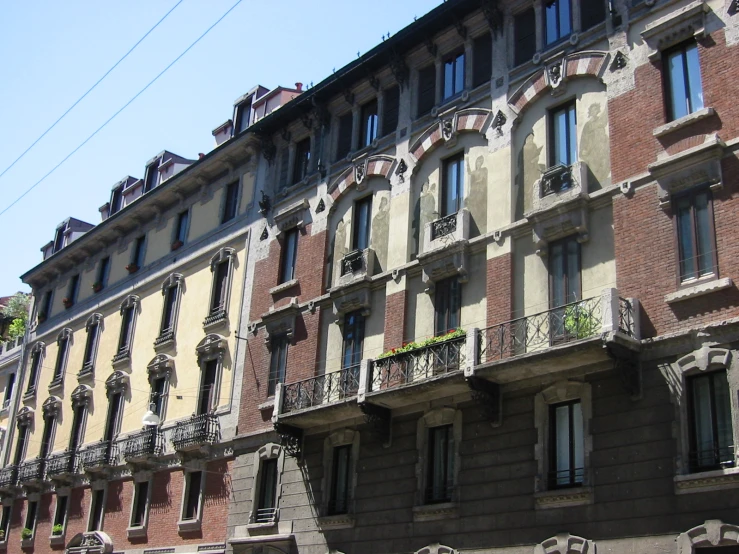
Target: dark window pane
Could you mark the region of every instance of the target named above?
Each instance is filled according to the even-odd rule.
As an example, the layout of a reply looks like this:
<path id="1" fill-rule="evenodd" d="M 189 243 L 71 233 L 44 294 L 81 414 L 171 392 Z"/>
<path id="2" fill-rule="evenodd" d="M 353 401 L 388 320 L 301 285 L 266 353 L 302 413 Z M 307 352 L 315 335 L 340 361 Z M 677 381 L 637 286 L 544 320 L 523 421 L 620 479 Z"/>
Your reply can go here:
<path id="1" fill-rule="evenodd" d="M 211 313 L 226 309 L 225 305 L 227 296 L 229 261 L 225 260 L 217 264 L 214 273 L 213 293 L 212 298 L 211 309 Z"/>
<path id="2" fill-rule="evenodd" d="M 206 362 L 203 372 L 198 402 L 198 410 L 197 415 L 201 415 L 209 413 L 215 406 L 215 397 L 218 368 L 218 360 L 214 359 Z"/>
<path id="3" fill-rule="evenodd" d="M 117 436 L 122 405 L 122 394 L 117 393 L 110 396 L 108 413 L 105 428 L 103 440 L 107 441 L 111 441 Z"/>
<path id="4" fill-rule="evenodd" d="M 355 205 L 353 223 L 353 250 L 363 250 L 369 247 L 371 218 L 371 196 L 358 201 Z"/>
<path id="5" fill-rule="evenodd" d="M 86 413 L 86 409 L 84 405 L 74 407 L 73 417 L 72 432 L 70 435 L 68 449 L 71 451 L 76 451 L 78 447 L 82 442 L 83 428 Z"/>
<path id="6" fill-rule="evenodd" d="M 53 525 L 64 525 L 67 510 L 68 496 L 57 496 L 57 500 L 55 513 Z"/>
<path id="7" fill-rule="evenodd" d="M 361 119 L 362 129 L 361 133 L 362 147 L 369 146 L 377 136 L 378 118 L 378 105 L 376 99 L 362 106 L 361 115 Z"/>
<path id="8" fill-rule="evenodd" d="M 417 116 L 421 116 L 431 111 L 435 103 L 436 77 L 436 69 L 434 63 L 419 70 L 418 100 L 417 107 Z"/>
<path id="9" fill-rule="evenodd" d="M 50 452 L 51 446 L 52 446 L 51 441 L 53 431 L 56 424 L 56 418 L 52 417 L 45 417 L 44 420 L 44 426 L 39 453 L 39 458 L 43 459 L 47 457 Z"/>
<path id="10" fill-rule="evenodd" d="M 581 13 L 582 29 L 585 30 L 605 21 L 606 15 L 606 4 L 605 0 L 582 0 L 580 4 Z"/>
<path id="11" fill-rule="evenodd" d="M 337 150 L 337 160 L 345 158 L 351 150 L 353 130 L 353 112 L 348 112 L 339 118 L 339 124 Z"/>
<path id="12" fill-rule="evenodd" d="M 310 139 L 308 138 L 296 143 L 296 149 L 295 162 L 293 172 L 293 183 L 297 183 L 303 180 L 307 176 L 311 157 L 310 144 Z"/>
<path id="13" fill-rule="evenodd" d="M 457 156 L 444 162 L 444 174 L 441 217 L 444 217 L 456 213 L 462 208 L 464 193 L 464 179 L 465 175 L 464 166 L 464 156 Z"/>
<path id="14" fill-rule="evenodd" d="M 93 531 L 102 530 L 102 526 L 104 510 L 104 498 L 105 491 L 101 489 L 93 492 L 92 497 L 92 502 L 90 522 L 89 524 L 88 531 Z"/>
<path id="15" fill-rule="evenodd" d="M 97 323 L 89 327 L 87 334 L 83 364 L 83 365 L 87 365 L 92 363 L 93 361 L 96 345 L 99 327 Z"/>
<path id="16" fill-rule="evenodd" d="M 435 283 L 435 299 L 434 303 L 435 311 L 435 336 L 443 335 L 458 328 L 461 302 L 461 287 L 457 277 L 451 277 Z"/>
<path id="17" fill-rule="evenodd" d="M 295 269 L 297 252 L 298 232 L 297 227 L 287 232 L 283 240 L 282 251 L 281 273 L 280 278 L 280 284 L 291 280 L 295 278 Z"/>
<path id="18" fill-rule="evenodd" d="M 695 471 L 716 469 L 734 465 L 733 431 L 731 418 L 730 395 L 726 371 L 723 370 L 688 378 L 688 383 L 691 424 L 691 450 L 690 455 L 691 469 Z"/>
<path id="19" fill-rule="evenodd" d="M 225 202 L 222 220 L 222 223 L 232 220 L 236 216 L 238 209 L 238 203 L 239 181 L 231 182 L 226 188 L 225 193 Z"/>
<path id="20" fill-rule="evenodd" d="M 136 527 L 143 526 L 145 522 L 148 496 L 149 483 L 147 481 L 135 484 L 135 491 L 134 508 L 131 521 L 131 527 Z"/>
<path id="21" fill-rule="evenodd" d="M 163 333 L 174 331 L 175 315 L 178 287 L 176 286 L 172 286 L 166 289 L 163 317 L 160 332 Z"/>
<path id="22" fill-rule="evenodd" d="M 153 412 L 161 418 L 163 415 L 162 410 L 163 408 L 164 396 L 166 381 L 165 377 L 161 377 L 154 380 L 151 387 L 151 402 L 154 406 Z"/>
<path id="23" fill-rule="evenodd" d="M 452 425 L 446 425 L 429 429 L 429 434 L 426 501 L 430 503 L 450 501 L 453 481 L 454 449 Z"/>
<path id="24" fill-rule="evenodd" d="M 399 114 L 400 89 L 397 85 L 384 90 L 383 127 L 382 125 L 383 134 L 386 135 L 396 131 L 398 124 Z"/>
<path id="25" fill-rule="evenodd" d="M 536 20 L 534 8 L 531 8 L 516 15 L 514 19 L 515 53 L 515 65 L 519 65 L 531 60 L 536 51 Z"/>
<path id="26" fill-rule="evenodd" d="M 473 40 L 473 87 L 476 87 L 490 80 L 492 73 L 492 35 L 488 32 Z"/>
<path id="27" fill-rule="evenodd" d="M 576 162 L 577 158 L 576 117 L 575 104 L 570 104 L 551 113 L 550 124 L 551 128 L 552 146 L 550 156 L 550 166 L 554 166 L 558 164 L 568 166 Z"/>
<path id="28" fill-rule="evenodd" d="M 703 108 L 704 106 L 701 76 L 697 45 L 693 42 L 669 52 L 665 57 L 666 74 L 666 84 L 669 99 L 668 114 L 670 120 L 678 119 Z"/>
<path id="29" fill-rule="evenodd" d="M 348 506 L 350 479 L 351 445 L 344 445 L 334 448 L 333 457 L 333 467 L 332 484 L 329 505 L 329 514 L 340 514 L 348 512 Z"/>
<path id="30" fill-rule="evenodd" d="M 464 88 L 465 60 L 465 55 L 461 53 L 447 60 L 444 65 L 444 99 L 450 98 L 461 92 Z"/>
<path id="31" fill-rule="evenodd" d="M 273 396 L 275 392 L 277 383 L 283 383 L 285 378 L 288 344 L 288 340 L 286 336 L 275 338 L 272 342 L 272 348 L 270 364 L 270 372 L 268 382 L 268 395 Z"/>
<path id="32" fill-rule="evenodd" d="M 263 460 L 261 465 L 260 486 L 259 496 L 257 510 L 257 521 L 271 521 L 274 515 L 273 511 L 276 505 L 277 469 L 277 459 Z"/>
<path id="33" fill-rule="evenodd" d="M 571 30 L 570 0 L 550 0 L 546 2 L 545 17 L 546 45 L 548 45 L 558 41 L 564 38 L 570 34 Z"/>
<path id="34" fill-rule="evenodd" d="M 550 300 L 550 307 L 555 308 L 580 300 L 580 246 L 575 237 L 570 237 L 550 244 L 549 249 Z"/>
<path id="35" fill-rule="evenodd" d="M 573 486 L 582 484 L 584 475 L 584 444 L 582 410 L 580 400 L 551 406 L 550 411 L 550 435 L 551 439 L 550 452 L 550 484 L 553 488 Z"/>
<path id="36" fill-rule="evenodd" d="M 200 497 L 202 477 L 202 473 L 198 471 L 199 472 L 192 472 L 188 474 L 189 477 L 187 485 L 187 491 L 185 507 L 183 514 L 183 520 L 192 520 L 198 517 L 200 505 Z"/>
<path id="37" fill-rule="evenodd" d="M 358 368 L 361 360 L 364 335 L 365 319 L 363 315 L 358 310 L 345 315 L 344 322 L 344 337 L 342 369 L 353 368 Z"/>

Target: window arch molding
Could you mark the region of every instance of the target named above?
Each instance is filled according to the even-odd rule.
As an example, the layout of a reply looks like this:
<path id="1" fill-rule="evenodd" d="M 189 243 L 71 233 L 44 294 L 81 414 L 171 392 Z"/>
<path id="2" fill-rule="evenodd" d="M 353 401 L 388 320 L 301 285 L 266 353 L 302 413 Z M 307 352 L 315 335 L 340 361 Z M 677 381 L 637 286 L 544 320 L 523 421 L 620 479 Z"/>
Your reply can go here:
<path id="1" fill-rule="evenodd" d="M 174 372 L 175 362 L 171 356 L 164 354 L 159 354 L 152 359 L 147 366 L 148 377 L 150 382 L 156 379 L 163 377 L 169 379 Z"/>
<path id="2" fill-rule="evenodd" d="M 429 545 L 415 552 L 414 554 L 458 554 L 458 551 L 448 546 L 442 545 L 437 543 Z"/>
<path id="3" fill-rule="evenodd" d="M 70 396 L 73 406 L 89 405 L 91 402 L 93 394 L 92 388 L 88 385 L 84 385 L 80 384 L 73 391 Z"/>
<path id="4" fill-rule="evenodd" d="M 279 519 L 279 510 L 282 488 L 281 484 L 285 461 L 285 449 L 275 443 L 267 443 L 256 451 L 255 450 L 252 467 L 253 485 L 251 492 L 251 500 L 252 510 L 249 515 L 249 523 L 256 523 L 257 507 L 259 503 L 259 496 L 262 486 L 263 473 L 262 469 L 264 461 L 276 460 L 277 466 L 275 500 L 274 504 L 277 509 L 275 515 L 274 523 L 276 524 Z"/>
<path id="5" fill-rule="evenodd" d="M 43 417 L 46 418 L 54 417 L 54 418 L 58 417 L 61 411 L 62 405 L 62 400 L 57 396 L 49 396 L 44 402 L 42 406 Z"/>
<path id="6" fill-rule="evenodd" d="M 124 310 L 133 307 L 137 310 L 140 308 L 140 297 L 137 295 L 128 295 L 122 302 L 120 306 L 119 312 L 122 314 Z"/>
<path id="7" fill-rule="evenodd" d="M 222 247 L 210 258 L 210 267 L 212 275 L 211 292 L 208 307 L 207 315 L 203 323 L 204 330 L 210 329 L 226 323 L 228 319 L 228 311 L 230 303 L 232 282 L 237 260 L 235 249 L 228 247 Z M 224 276 L 219 270 L 224 263 L 226 266 L 226 272 Z"/>
<path id="8" fill-rule="evenodd" d="M 29 406 L 25 406 L 20 409 L 16 416 L 16 423 L 18 427 L 25 426 L 29 427 L 33 424 L 35 417 L 35 410 Z"/>
<path id="9" fill-rule="evenodd" d="M 677 554 L 695 554 L 696 548 L 724 546 L 734 546 L 739 545 L 739 526 L 725 523 L 720 520 L 706 520 L 704 523 L 680 534 L 677 539 Z"/>
<path id="10" fill-rule="evenodd" d="M 534 554 L 595 554 L 595 542 L 585 539 L 581 537 L 572 535 L 568 533 L 560 533 L 555 536 L 549 538 L 536 545 L 534 550 Z"/>
<path id="11" fill-rule="evenodd" d="M 106 394 L 109 397 L 115 394 L 119 394 L 125 395 L 129 386 L 129 376 L 121 371 L 115 371 L 105 380 Z"/>
<path id="12" fill-rule="evenodd" d="M 88 332 L 92 326 L 102 324 L 103 320 L 102 314 L 96 312 L 89 316 L 85 323 L 85 327 Z"/>
<path id="13" fill-rule="evenodd" d="M 357 465 L 359 457 L 360 435 L 358 431 L 350 429 L 340 429 L 325 437 L 323 451 L 323 466 L 324 470 L 321 487 L 323 499 L 322 515 L 329 515 L 328 509 L 332 494 L 333 482 L 336 474 L 334 466 L 334 456 L 335 448 L 345 446 L 351 446 L 351 452 L 348 472 L 349 476 L 347 500 L 348 508 L 345 515 L 334 516 L 338 519 L 348 519 L 346 514 L 350 514 L 354 512 L 353 504 L 354 494 L 357 484 Z M 349 520 L 340 522 L 352 527 L 353 521 Z"/>

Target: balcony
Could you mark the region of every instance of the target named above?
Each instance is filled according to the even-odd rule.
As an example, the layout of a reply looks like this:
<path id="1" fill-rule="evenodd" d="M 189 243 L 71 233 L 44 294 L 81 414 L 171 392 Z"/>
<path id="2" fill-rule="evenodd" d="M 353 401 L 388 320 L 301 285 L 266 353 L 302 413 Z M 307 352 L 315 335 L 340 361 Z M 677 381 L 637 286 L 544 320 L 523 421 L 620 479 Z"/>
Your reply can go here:
<path id="1" fill-rule="evenodd" d="M 339 371 L 330 372 L 293 383 L 281 385 L 276 395 L 277 412 L 280 422 L 294 425 L 298 427 L 308 427 L 347 417 L 357 416 L 361 414 L 356 399 L 359 390 L 360 374 L 360 366 L 356 365 Z M 331 410 L 316 410 L 330 405 Z"/>
<path id="2" fill-rule="evenodd" d="M 17 481 L 17 474 L 18 476 L 17 466 L 12 465 L 4 468 L 0 470 L 0 491 L 6 492 L 10 492 L 16 487 Z"/>
<path id="3" fill-rule="evenodd" d="M 18 481 L 20 485 L 27 486 L 39 483 L 43 481 L 46 460 L 42 458 L 37 458 L 25 462 L 18 467 Z"/>
<path id="4" fill-rule="evenodd" d="M 116 448 L 112 441 L 103 440 L 98 443 L 88 447 L 80 452 L 80 464 L 83 470 L 87 472 L 91 472 L 102 471 L 115 464 L 116 460 Z"/>
<path id="5" fill-rule="evenodd" d="M 46 476 L 50 479 L 63 481 L 72 479 L 77 474 L 78 468 L 79 457 L 78 452 L 68 451 L 58 453 L 50 455 L 46 462 Z"/>
<path id="6" fill-rule="evenodd" d="M 427 223 L 424 228 L 423 233 L 422 254 L 426 254 L 439 249 L 443 249 L 456 242 L 468 240 L 470 236 L 470 215 L 468 210 L 464 208 L 456 212 Z"/>
<path id="7" fill-rule="evenodd" d="M 149 461 L 151 458 L 160 456 L 163 452 L 164 448 L 163 436 L 158 427 L 149 427 L 137 433 L 130 435 L 118 442 L 118 451 L 127 463 L 140 463 Z"/>
<path id="8" fill-rule="evenodd" d="M 473 372 L 476 376 L 488 377 L 497 383 L 506 383 L 610 360 L 609 350 L 603 346 L 638 351 L 639 328 L 637 314 L 638 301 L 620 298 L 616 289 L 604 289 L 602 296 L 590 298 L 492 326 L 478 331 L 477 362 Z"/>
<path id="9" fill-rule="evenodd" d="M 359 280 L 362 280 L 373 275 L 375 265 L 375 253 L 370 247 L 362 250 L 355 250 L 345 254 L 337 265 L 337 271 L 334 277 L 334 288 L 340 288 Z"/>
<path id="10" fill-rule="evenodd" d="M 190 419 L 180 423 L 173 429 L 171 441 L 175 450 L 179 452 L 196 450 L 206 448 L 216 442 L 220 439 L 220 426 L 218 418 L 215 414 L 203 414 L 201 415 L 193 415 Z"/>

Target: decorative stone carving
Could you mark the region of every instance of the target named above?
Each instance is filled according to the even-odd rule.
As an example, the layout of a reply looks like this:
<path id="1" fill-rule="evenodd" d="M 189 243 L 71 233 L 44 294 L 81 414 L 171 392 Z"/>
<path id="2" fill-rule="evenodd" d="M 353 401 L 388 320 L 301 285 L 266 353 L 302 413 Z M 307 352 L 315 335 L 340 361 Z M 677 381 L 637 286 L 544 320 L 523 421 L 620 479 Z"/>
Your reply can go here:
<path id="1" fill-rule="evenodd" d="M 309 212 L 309 204 L 306 198 L 283 209 L 274 215 L 274 220 L 279 234 L 295 227 L 302 228 L 306 225 Z"/>
<path id="2" fill-rule="evenodd" d="M 395 171 L 395 175 L 398 176 L 399 183 L 405 183 L 405 174 L 408 168 L 408 167 L 404 159 L 401 158 L 397 166 Z"/>
<path id="3" fill-rule="evenodd" d="M 94 325 L 98 325 L 102 322 L 103 318 L 102 314 L 98 313 L 94 313 L 86 320 L 85 327 L 89 333 L 90 328 L 94 326 Z"/>
<path id="4" fill-rule="evenodd" d="M 325 203 L 323 199 L 324 198 L 321 198 L 318 203 L 316 207 L 315 211 L 317 214 L 322 212 L 325 211 Z"/>
<path id="5" fill-rule="evenodd" d="M 615 53 L 610 67 L 611 71 L 616 71 L 625 68 L 628 62 L 626 55 L 620 50 Z"/>
<path id="6" fill-rule="evenodd" d="M 201 340 L 196 347 L 196 352 L 199 362 L 216 358 L 222 361 L 228 348 L 227 340 L 219 334 L 211 333 Z"/>
<path id="7" fill-rule="evenodd" d="M 72 400 L 73 405 L 76 406 L 87 404 L 92 400 L 93 391 L 91 387 L 87 385 L 78 385 L 70 395 Z"/>
<path id="8" fill-rule="evenodd" d="M 395 78 L 401 89 L 405 87 L 408 82 L 409 70 L 407 65 L 403 57 L 393 50 L 390 56 L 390 68 Z"/>
<path id="9" fill-rule="evenodd" d="M 174 369 L 174 360 L 171 356 L 164 354 L 159 354 L 152 359 L 147 366 L 147 370 L 149 374 L 149 380 L 151 381 L 163 377 L 169 378 Z"/>
<path id="10" fill-rule="evenodd" d="M 499 135 L 503 135 L 502 128 L 508 120 L 501 110 L 498 110 L 493 120 L 492 125 L 496 130 Z"/>
<path id="11" fill-rule="evenodd" d="M 677 539 L 678 554 L 694 554 L 696 548 L 700 548 L 722 546 L 736 546 L 739 542 L 739 526 L 724 523 L 720 520 L 707 520 L 703 524 L 693 528 L 686 532 L 680 534 Z"/>
<path id="12" fill-rule="evenodd" d="M 595 554 L 596 551 L 594 542 L 583 538 L 565 533 L 560 533 L 555 536 L 548 539 L 535 546 L 535 554 Z"/>
<path id="13" fill-rule="evenodd" d="M 111 375 L 105 382 L 107 396 L 109 397 L 115 394 L 124 394 L 128 388 L 129 382 L 129 376 L 121 371 L 114 371 Z"/>
<path id="14" fill-rule="evenodd" d="M 265 240 L 269 237 L 269 235 L 267 227 L 265 227 L 262 232 L 260 236 L 260 241 L 264 241 Z"/>
<path id="15" fill-rule="evenodd" d="M 260 208 L 259 213 L 265 217 L 271 209 L 271 200 L 270 196 L 265 194 L 263 190 L 259 192 L 261 192 L 261 198 L 258 202 Z"/>
<path id="16" fill-rule="evenodd" d="M 699 38 L 703 36 L 705 31 L 706 18 L 709 8 L 705 0 L 695 0 L 689 4 L 677 10 L 672 10 L 669 14 L 646 25 L 641 35 L 649 48 L 649 58 L 653 61 L 658 61 L 663 50 L 690 38 Z"/>
<path id="17" fill-rule="evenodd" d="M 61 399 L 56 396 L 51 396 L 45 400 L 42 406 L 43 417 L 46 418 L 54 417 L 55 419 L 59 415 L 61 408 Z"/>
<path id="18" fill-rule="evenodd" d="M 678 359 L 676 363 L 682 373 L 687 374 L 702 372 L 719 367 L 723 367 L 728 368 L 731 360 L 731 351 L 726 349 L 711 347 L 705 344 L 701 348 Z"/>
<path id="19" fill-rule="evenodd" d="M 95 531 L 93 532 L 79 533 L 72 538 L 67 545 L 66 552 L 70 554 L 110 554 L 113 550 L 113 544 L 109 536 L 105 533 L 101 531 Z"/>
<path id="20" fill-rule="evenodd" d="M 260 149 L 266 161 L 271 165 L 275 158 L 276 154 L 276 147 L 272 141 L 270 137 L 263 135 L 260 138 Z"/>
<path id="21" fill-rule="evenodd" d="M 30 426 L 33 422 L 35 413 L 33 409 L 27 406 L 23 406 L 18 412 L 16 416 L 16 422 L 18 426 Z"/>
<path id="22" fill-rule="evenodd" d="M 270 308 L 269 312 L 262 314 L 262 321 L 265 327 L 266 335 L 265 341 L 268 347 L 271 348 L 271 341 L 274 337 L 286 335 L 291 342 L 293 341 L 297 317 L 299 316 L 300 312 L 296 298 L 292 298 L 290 302 L 286 305 L 276 309 Z"/>

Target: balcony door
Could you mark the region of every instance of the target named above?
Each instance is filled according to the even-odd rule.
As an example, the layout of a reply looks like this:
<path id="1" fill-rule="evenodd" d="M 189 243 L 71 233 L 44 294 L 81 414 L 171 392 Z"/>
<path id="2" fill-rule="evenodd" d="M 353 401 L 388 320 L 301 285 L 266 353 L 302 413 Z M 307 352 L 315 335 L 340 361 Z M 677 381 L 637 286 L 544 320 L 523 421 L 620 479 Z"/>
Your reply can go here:
<path id="1" fill-rule="evenodd" d="M 549 247 L 549 300 L 550 314 L 549 329 L 550 341 L 554 343 L 567 341 L 569 336 L 574 333 L 572 322 L 575 322 L 575 329 L 579 320 L 578 306 L 572 304 L 581 300 L 581 275 L 580 246 L 575 237 L 575 235 L 556 242 L 551 243 Z"/>

